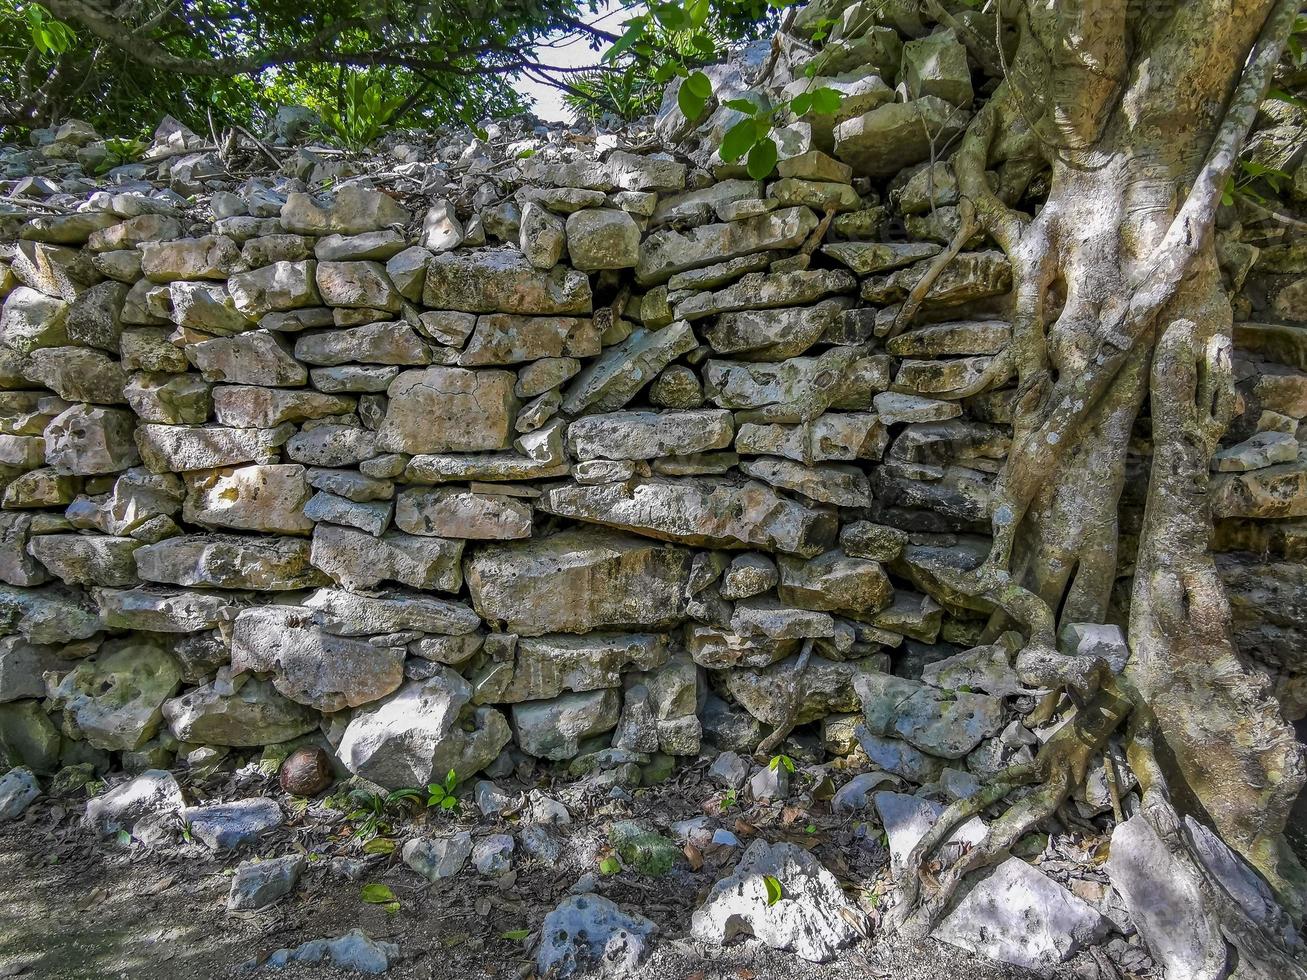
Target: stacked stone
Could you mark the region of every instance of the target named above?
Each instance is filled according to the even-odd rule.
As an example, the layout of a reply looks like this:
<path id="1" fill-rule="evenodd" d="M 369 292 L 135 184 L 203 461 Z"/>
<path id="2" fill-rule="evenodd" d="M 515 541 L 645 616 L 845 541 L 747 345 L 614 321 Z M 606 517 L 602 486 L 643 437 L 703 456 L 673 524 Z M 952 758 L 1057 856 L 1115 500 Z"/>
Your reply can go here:
<path id="1" fill-rule="evenodd" d="M 235 181 L 203 141 L 170 121 L 143 162 L 92 177 L 96 135 L 73 123 L 4 162 L 30 174 L 6 187 L 48 214 L 17 222 L 0 271 L 0 753 L 41 773 L 77 762 L 160 768 L 322 732 L 350 771 L 388 787 L 419 785 L 452 769 L 466 779 L 511 750 L 555 762 L 615 746 L 614 760 L 756 747 L 773 725 L 797 724 L 790 752 L 864 753 L 881 768 L 922 784 L 982 778 L 1032 751 L 1012 707 L 1029 708 L 1004 645 L 978 645 L 989 610 L 948 588 L 948 571 L 973 568 L 988 552 L 989 490 L 1009 448 L 1013 379 L 996 367 L 1010 336 L 1011 272 L 1000 251 L 973 241 L 932 288 L 912 329 L 890 336 L 899 306 L 959 225 L 952 172 L 931 155 L 967 122 L 978 70 L 954 34 L 893 10 L 836 29 L 815 71 L 846 98 L 834 116 L 804 115 L 781 131 L 778 172 L 761 181 L 716 156 L 717 141 L 740 114 L 723 104 L 687 121 L 670 95 L 655 125 L 666 150 L 639 154 L 607 134 L 583 152 L 537 135 L 492 143 L 446 136 L 430 154 L 395 146 L 404 181 L 350 174 L 324 155 L 302 150 L 285 174 Z M 1223 541 L 1282 550 L 1284 574 L 1269 581 L 1236 557 L 1226 564 L 1245 632 L 1267 636 L 1245 611 L 1280 584 L 1299 602 L 1304 583 L 1296 521 L 1307 509 L 1295 431 L 1307 408 L 1299 326 L 1244 324 L 1246 431 L 1218 461 Z M 816 4 L 804 9 L 779 59 L 751 51 L 716 73 L 718 99 L 775 97 L 806 84 Z M 1119 630 L 1069 627 L 1066 647 L 1124 656 Z"/>

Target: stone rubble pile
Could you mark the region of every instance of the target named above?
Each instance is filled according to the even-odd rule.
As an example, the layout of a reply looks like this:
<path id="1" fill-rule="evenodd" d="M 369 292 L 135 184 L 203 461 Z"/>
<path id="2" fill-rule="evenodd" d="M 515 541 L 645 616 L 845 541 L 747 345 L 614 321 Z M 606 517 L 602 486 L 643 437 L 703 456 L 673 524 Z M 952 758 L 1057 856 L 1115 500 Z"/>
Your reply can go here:
<path id="1" fill-rule="evenodd" d="M 510 123 L 390 145 L 385 156 L 361 161 L 310 146 L 285 151 L 283 172 L 238 173 L 214 146 L 169 118 L 141 160 L 98 173 L 105 142 L 76 120 L 1 153 L 0 290 L 0 758 L 42 776 L 79 763 L 138 771 L 176 767 L 320 733 L 349 772 L 391 789 L 533 759 L 634 780 L 651 757 L 754 750 L 774 725 L 798 724 L 784 751 L 803 758 L 841 757 L 956 798 L 1038 747 L 1021 718 L 1037 700 L 1015 677 L 1010 644 L 980 644 L 990 611 L 944 584 L 986 556 L 990 490 L 1009 448 L 1014 379 L 992 369 L 1010 337 L 1012 270 L 992 243 L 971 242 L 934 287 L 910 330 L 888 336 L 899 306 L 959 225 L 949 163 L 934 159 L 992 87 L 958 36 L 907 8 L 824 1 L 803 7 L 787 32 L 709 71 L 716 95 L 700 119 L 685 119 L 672 88 L 650 131 L 558 131 Z M 1215 464 L 1216 544 L 1242 650 L 1275 672 L 1287 716 L 1307 715 L 1303 665 L 1307 467 L 1296 432 L 1307 411 L 1307 251 L 1229 213 L 1219 237 L 1235 308 L 1241 414 Z M 775 102 L 805 89 L 811 62 L 818 82 L 845 96 L 838 113 L 795 116 L 777 134 L 781 161 L 764 181 L 717 154 L 722 134 L 743 116 L 726 101 Z M 1065 653 L 1091 641 L 1125 662 L 1120 630 L 1069 626 L 1061 635 Z M 954 17 L 993 44 L 992 14 L 965 9 Z M 215 840 L 263 825 L 257 813 L 218 822 Z M 753 795 L 784 795 L 785 770 L 762 771 Z M 878 778 L 844 794 L 850 810 L 869 808 Z M 1077 803 L 1086 817 L 1111 810 L 1105 789 Z M 438 878 L 450 855 L 433 849 L 420 857 Z M 824 46 L 811 41 L 823 16 L 836 20 Z M 770 930 L 765 906 L 741 920 Z M 1039 895 L 1042 887 L 1014 877 L 1009 889 Z M 1124 509 L 1138 514 L 1143 502 L 1128 484 Z M 794 712 L 788 695 L 808 645 Z"/>

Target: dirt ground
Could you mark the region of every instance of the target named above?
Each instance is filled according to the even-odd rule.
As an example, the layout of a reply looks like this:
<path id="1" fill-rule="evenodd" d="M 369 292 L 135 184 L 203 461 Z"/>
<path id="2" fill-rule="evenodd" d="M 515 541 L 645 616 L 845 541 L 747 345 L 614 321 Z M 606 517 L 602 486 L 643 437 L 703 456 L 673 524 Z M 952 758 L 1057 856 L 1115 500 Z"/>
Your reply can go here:
<path id="1" fill-rule="evenodd" d="M 92 839 L 80 824 L 81 800 L 38 801 L 20 821 L 0 826 L 0 978 L 174 980 L 261 976 L 328 978 L 354 976 L 325 966 L 293 965 L 280 973 L 257 966 L 272 950 L 360 928 L 371 937 L 399 943 L 402 959 L 386 976 L 427 980 L 533 977 L 534 945 L 542 918 L 604 851 L 603 828 L 613 819 L 635 816 L 666 824 L 716 807 L 691 777 L 623 803 L 602 798 L 587 806 L 569 798 L 577 822 L 567 829 L 563 856 L 552 868 L 518 855 L 514 872 L 497 880 L 481 877 L 470 865 L 457 877 L 432 884 L 410 870 L 394 854 L 366 854 L 355 827 L 340 812 L 318 804 L 303 809 L 265 780 L 236 779 L 187 787 L 191 795 L 206 800 L 264 794 L 276 796 L 292 817 L 247 854 L 215 855 L 200 845 L 183 841 L 159 847 Z M 738 850 L 709 851 L 696 871 L 688 860 L 664 878 L 646 878 L 627 872 L 598 878 L 598 892 L 659 923 L 657 949 L 639 975 L 674 980 L 839 980 L 892 977 L 896 980 L 998 980 L 1027 974 L 981 960 L 934 941 L 913 944 L 875 937 L 849 950 L 839 964 L 818 967 L 749 939 L 726 947 L 706 946 L 689 938 L 689 915 L 714 881 L 731 870 Z M 811 812 L 778 806 L 721 814 L 718 823 L 772 839 L 804 839 L 852 892 L 874 890 L 887 856 L 877 834 L 822 814 L 817 804 Z M 228 913 L 225 905 L 232 872 L 242 859 L 290 853 L 298 849 L 312 856 L 296 892 L 258 913 Z M 513 830 L 514 816 L 482 818 L 469 801 L 454 818 L 426 812 L 384 831 L 395 840 L 464 826 L 477 832 Z M 360 889 L 367 883 L 385 883 L 394 891 L 398 910 L 363 902 Z"/>

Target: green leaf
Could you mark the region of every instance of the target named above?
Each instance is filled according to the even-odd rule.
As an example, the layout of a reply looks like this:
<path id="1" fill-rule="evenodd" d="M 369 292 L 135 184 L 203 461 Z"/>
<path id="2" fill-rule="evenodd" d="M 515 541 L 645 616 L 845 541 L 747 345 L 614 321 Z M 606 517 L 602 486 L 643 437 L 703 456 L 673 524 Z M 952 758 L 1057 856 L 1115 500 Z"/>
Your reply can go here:
<path id="1" fill-rule="evenodd" d="M 441 808 L 447 811 L 453 810 L 457 805 L 458 802 L 456 796 L 450 795 L 440 802 Z"/>
<path id="2" fill-rule="evenodd" d="M 384 904 L 396 901 L 396 897 L 389 886 L 379 883 L 370 883 L 362 887 L 360 895 L 364 902 L 370 904 Z"/>
<path id="3" fill-rule="evenodd" d="M 813 111 L 819 114 L 830 114 L 838 111 L 843 101 L 843 96 L 837 91 L 828 87 L 820 87 L 811 92 Z"/>
<path id="4" fill-rule="evenodd" d="M 688 76 L 683 84 L 683 88 L 688 87 L 693 94 L 705 101 L 712 96 L 712 84 L 708 76 L 701 71 L 695 71 Z"/>
<path id="5" fill-rule="evenodd" d="M 129 831 L 121 828 L 116 834 L 116 838 L 120 844 L 130 845 L 132 841 L 132 837 Z"/>
<path id="6" fill-rule="evenodd" d="M 702 54 L 710 56 L 717 52 L 717 43 L 710 35 L 699 33 L 690 37 L 690 44 Z"/>
<path id="7" fill-rule="evenodd" d="M 698 119 L 703 112 L 706 105 L 706 96 L 702 96 L 696 93 L 695 87 L 690 84 L 696 75 L 691 75 L 685 79 L 679 87 L 677 99 L 679 109 L 688 120 L 693 121 Z"/>
<path id="8" fill-rule="evenodd" d="M 616 857 L 610 855 L 602 860 L 599 865 L 600 872 L 605 875 L 614 875 L 619 873 L 622 869 L 620 862 Z"/>
<path id="9" fill-rule="evenodd" d="M 764 882 L 766 890 L 768 906 L 773 906 L 779 902 L 783 896 L 782 886 L 776 877 L 769 875 L 764 875 Z"/>
<path id="10" fill-rule="evenodd" d="M 723 103 L 724 106 L 735 111 L 741 112 L 747 115 L 755 115 L 759 108 L 757 104 L 747 99 L 731 99 Z"/>
<path id="11" fill-rule="evenodd" d="M 719 151 L 720 155 L 725 162 L 732 162 L 739 159 L 755 144 L 757 136 L 757 127 L 755 121 L 751 118 L 746 118 L 732 126 L 724 135 Z"/>
<path id="12" fill-rule="evenodd" d="M 637 17 L 626 22 L 626 30 L 623 34 L 601 57 L 601 63 L 610 63 L 619 57 L 639 41 L 643 36 L 648 22 L 646 17 Z"/>
<path id="13" fill-rule="evenodd" d="M 761 180 L 776 169 L 776 141 L 770 137 L 754 144 L 753 149 L 749 151 L 749 163 L 745 167 L 754 180 Z M 786 757 L 786 768 L 791 772 L 795 771 L 795 764 Z"/>
<path id="14" fill-rule="evenodd" d="M 697 29 L 702 27 L 706 22 L 710 13 L 710 0 L 686 0 L 685 11 L 692 26 Z"/>
<path id="15" fill-rule="evenodd" d="M 390 854 L 394 852 L 396 848 L 396 842 L 392 839 L 381 837 L 377 837 L 367 842 L 362 849 L 364 853 L 371 854 Z"/>
<path id="16" fill-rule="evenodd" d="M 667 3 L 656 6 L 651 10 L 656 21 L 669 31 L 676 32 L 684 29 L 690 26 L 690 19 L 685 12 L 679 5 L 672 3 Z"/>
<path id="17" fill-rule="evenodd" d="M 804 92 L 795 96 L 790 103 L 791 110 L 795 115 L 800 116 L 807 114 L 812 106 L 813 100 L 811 94 Z"/>
<path id="18" fill-rule="evenodd" d="M 512 941 L 520 941 L 526 939 L 531 932 L 527 929 L 516 929 L 501 933 L 500 938 Z"/>
<path id="19" fill-rule="evenodd" d="M 676 70 L 677 66 L 675 62 L 665 62 L 656 69 L 654 75 L 654 80 L 660 84 L 664 84 L 677 74 Z"/>

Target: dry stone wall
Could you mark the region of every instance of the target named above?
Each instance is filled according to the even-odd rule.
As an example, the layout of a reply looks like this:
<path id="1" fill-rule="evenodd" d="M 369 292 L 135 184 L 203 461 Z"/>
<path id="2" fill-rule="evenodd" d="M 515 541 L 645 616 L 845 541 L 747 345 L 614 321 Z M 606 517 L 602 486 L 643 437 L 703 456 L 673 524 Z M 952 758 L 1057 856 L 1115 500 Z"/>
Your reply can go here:
<path id="1" fill-rule="evenodd" d="M 324 739 L 349 771 L 387 787 L 418 785 L 453 768 L 462 778 L 527 756 L 559 763 L 606 749 L 606 764 L 756 747 L 773 725 L 798 724 L 786 750 L 801 757 L 857 752 L 916 783 L 980 779 L 1031 752 L 1029 733 L 1008 721 L 1030 707 L 1001 644 L 980 645 L 988 611 L 946 587 L 940 570 L 973 567 L 987 552 L 989 490 L 1008 450 L 1012 380 L 994 366 L 1009 337 L 1011 271 L 999 250 L 972 242 L 936 285 L 912 330 L 887 336 L 900 302 L 958 226 L 952 179 L 920 123 L 947 139 L 974 109 L 976 69 L 953 34 L 904 21 L 841 37 L 821 69 L 846 96 L 840 115 L 797 118 L 782 132 L 779 171 L 760 182 L 714 154 L 733 109 L 686 121 L 670 96 L 652 134 L 496 129 L 487 140 L 444 135 L 353 164 L 324 150 L 283 151 L 285 171 L 248 174 L 184 127 L 166 121 L 144 161 L 93 175 L 105 144 L 77 122 L 3 154 L 10 215 L 0 274 L 0 751 L 12 766 L 171 767 L 309 737 Z M 1230 216 L 1223 221 L 1222 254 L 1239 313 L 1241 415 L 1216 465 L 1217 544 L 1243 650 L 1276 673 L 1287 714 L 1301 717 L 1307 482 L 1296 429 L 1307 410 L 1306 252 Z M 719 98 L 783 92 L 804 79 L 803 18 L 787 40 L 714 69 Z M 1119 629 L 1068 624 L 1061 642 L 1125 657 Z M 1132 486 L 1123 505 L 1128 529 L 1142 507 Z M 800 662 L 803 695 L 792 713 L 788 701 Z M 1147 472 L 1146 425 L 1133 463 Z"/>

